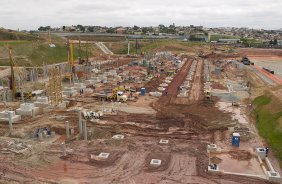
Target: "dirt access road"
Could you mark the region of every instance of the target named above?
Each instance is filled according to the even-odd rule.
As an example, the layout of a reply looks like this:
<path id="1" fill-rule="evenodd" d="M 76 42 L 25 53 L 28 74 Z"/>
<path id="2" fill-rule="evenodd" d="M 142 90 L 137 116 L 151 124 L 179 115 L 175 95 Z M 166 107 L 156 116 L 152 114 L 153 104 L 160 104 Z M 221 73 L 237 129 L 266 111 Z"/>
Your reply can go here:
<path id="1" fill-rule="evenodd" d="M 202 74 L 203 64 L 203 60 L 199 60 L 197 63 L 197 67 L 195 73 L 194 79 L 192 85 L 189 96 L 189 100 L 192 101 L 198 101 L 200 97 L 202 85 L 201 86 L 202 82 Z"/>

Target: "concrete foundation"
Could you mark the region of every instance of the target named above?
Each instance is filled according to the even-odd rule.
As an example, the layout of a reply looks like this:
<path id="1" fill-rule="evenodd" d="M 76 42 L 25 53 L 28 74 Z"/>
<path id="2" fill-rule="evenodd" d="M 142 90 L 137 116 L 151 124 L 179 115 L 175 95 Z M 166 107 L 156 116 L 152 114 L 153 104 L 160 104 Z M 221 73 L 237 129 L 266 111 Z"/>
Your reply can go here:
<path id="1" fill-rule="evenodd" d="M 266 156 L 266 152 L 265 148 L 256 148 L 256 152 L 261 159 L 264 160 L 265 160 Z"/>
<path id="2" fill-rule="evenodd" d="M 16 111 L 4 111 L 0 112 L 0 121 L 3 122 L 9 122 L 9 114 L 11 114 L 11 122 L 14 123 L 20 120 L 21 120 L 21 116 L 20 115 L 16 115 L 15 112 Z"/>
<path id="3" fill-rule="evenodd" d="M 45 108 L 49 106 L 49 101 L 48 97 L 43 97 L 45 96 L 41 97 L 38 97 L 36 101 L 34 102 L 34 106 L 37 107 L 41 108 Z"/>
<path id="4" fill-rule="evenodd" d="M 217 145 L 215 144 L 210 144 L 207 146 L 207 150 L 210 152 L 216 152 L 217 150 Z"/>
<path id="5" fill-rule="evenodd" d="M 219 170 L 219 166 L 216 164 L 212 164 L 214 165 L 209 165 L 208 168 L 208 172 L 213 173 L 219 173 L 220 171 Z"/>
<path id="6" fill-rule="evenodd" d="M 35 107 L 33 103 L 24 103 L 20 105 L 20 108 L 16 109 L 16 114 L 24 116 L 37 116 L 35 115 L 39 114 L 40 110 L 39 112 L 39 107 Z"/>
<path id="7" fill-rule="evenodd" d="M 109 153 L 105 153 L 104 152 L 100 153 L 97 157 L 99 159 L 108 159 L 108 158 L 110 154 Z"/>
<path id="8" fill-rule="evenodd" d="M 169 140 L 162 139 L 158 142 L 161 144 L 168 144 L 169 142 Z"/>
<path id="9" fill-rule="evenodd" d="M 158 159 L 153 159 L 150 161 L 150 165 L 155 167 L 159 167 L 160 166 L 162 161 Z"/>
<path id="10" fill-rule="evenodd" d="M 267 177 L 269 181 L 275 183 L 280 183 L 278 184 L 282 183 L 281 177 L 279 173 L 278 172 L 268 171 L 267 172 Z"/>
<path id="11" fill-rule="evenodd" d="M 124 135 L 123 135 L 117 134 L 119 135 L 115 135 L 111 138 L 114 139 L 120 140 L 124 139 Z"/>
<path id="12" fill-rule="evenodd" d="M 68 97 L 72 97 L 77 95 L 78 94 L 77 90 L 73 87 L 65 87 L 63 91 L 62 90 L 63 95 L 67 96 Z"/>

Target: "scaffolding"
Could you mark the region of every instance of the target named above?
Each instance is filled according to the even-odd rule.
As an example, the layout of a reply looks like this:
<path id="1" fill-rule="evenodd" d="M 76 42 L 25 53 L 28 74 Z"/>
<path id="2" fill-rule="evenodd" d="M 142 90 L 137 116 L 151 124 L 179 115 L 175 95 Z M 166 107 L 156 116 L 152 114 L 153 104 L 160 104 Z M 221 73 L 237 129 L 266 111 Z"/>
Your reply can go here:
<path id="1" fill-rule="evenodd" d="M 54 67 L 56 68 L 50 68 L 52 69 L 48 70 L 49 80 L 49 98 L 51 102 L 52 105 L 59 105 L 57 104 L 62 103 L 62 86 L 61 69 L 58 67 Z"/>

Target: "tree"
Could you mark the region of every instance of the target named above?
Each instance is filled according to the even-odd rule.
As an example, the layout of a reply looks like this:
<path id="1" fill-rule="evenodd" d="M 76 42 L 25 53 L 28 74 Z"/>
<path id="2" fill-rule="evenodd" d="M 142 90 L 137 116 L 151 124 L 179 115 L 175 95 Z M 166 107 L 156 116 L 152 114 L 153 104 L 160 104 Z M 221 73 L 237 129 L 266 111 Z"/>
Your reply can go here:
<path id="1" fill-rule="evenodd" d="M 273 45 L 277 45 L 277 39 L 274 39 L 273 44 Z"/>
<path id="2" fill-rule="evenodd" d="M 94 32 L 94 27 L 92 26 L 90 26 L 86 29 L 90 32 Z"/>
<path id="3" fill-rule="evenodd" d="M 64 32 L 66 27 L 66 26 L 63 26 L 62 28 Z"/>
<path id="4" fill-rule="evenodd" d="M 140 27 L 139 27 L 135 25 L 134 24 L 133 30 L 135 30 L 136 31 L 140 29 Z"/>
<path id="5" fill-rule="evenodd" d="M 273 40 L 270 40 L 269 44 L 272 45 L 273 45 Z"/>

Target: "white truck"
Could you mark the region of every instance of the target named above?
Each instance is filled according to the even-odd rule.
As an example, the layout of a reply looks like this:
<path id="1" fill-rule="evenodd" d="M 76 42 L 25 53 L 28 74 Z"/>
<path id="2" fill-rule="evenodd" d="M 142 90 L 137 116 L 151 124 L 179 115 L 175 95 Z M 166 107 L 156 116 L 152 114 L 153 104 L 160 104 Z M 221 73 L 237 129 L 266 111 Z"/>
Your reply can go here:
<path id="1" fill-rule="evenodd" d="M 117 91 L 117 101 L 120 102 L 126 102 L 128 98 L 127 95 L 125 95 L 123 91 Z"/>

